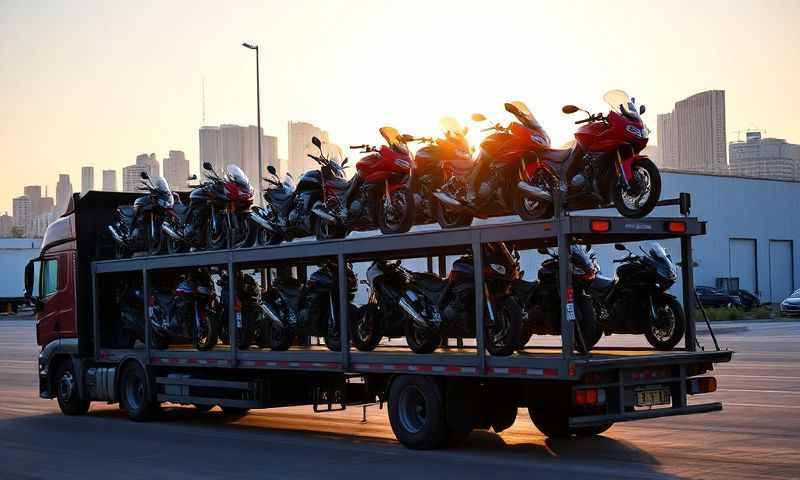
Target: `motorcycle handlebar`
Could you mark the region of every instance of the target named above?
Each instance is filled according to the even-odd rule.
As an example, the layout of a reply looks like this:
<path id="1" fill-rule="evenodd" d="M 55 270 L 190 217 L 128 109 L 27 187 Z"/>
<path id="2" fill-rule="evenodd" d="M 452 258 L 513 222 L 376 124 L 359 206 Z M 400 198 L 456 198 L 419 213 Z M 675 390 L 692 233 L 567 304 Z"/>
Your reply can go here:
<path id="1" fill-rule="evenodd" d="M 369 145 L 365 144 L 360 144 L 362 145 L 352 145 L 348 147 L 351 149 L 369 149 Z"/>

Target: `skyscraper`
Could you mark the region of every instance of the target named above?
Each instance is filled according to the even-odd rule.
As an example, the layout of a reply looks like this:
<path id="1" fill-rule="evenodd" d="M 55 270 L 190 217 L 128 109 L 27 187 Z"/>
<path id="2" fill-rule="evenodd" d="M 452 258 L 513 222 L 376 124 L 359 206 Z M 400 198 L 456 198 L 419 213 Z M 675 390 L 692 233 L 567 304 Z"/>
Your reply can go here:
<path id="1" fill-rule="evenodd" d="M 36 215 L 44 212 L 42 209 L 42 190 L 41 186 L 35 185 L 31 186 L 24 186 L 24 195 L 31 199 L 31 214 Z"/>
<path id="2" fill-rule="evenodd" d="M 746 141 L 730 142 L 729 147 L 730 173 L 735 175 L 792 181 L 800 181 L 800 145 L 792 144 L 783 139 L 771 138 L 762 138 L 761 132 L 747 132 Z"/>
<path id="3" fill-rule="evenodd" d="M 102 170 L 102 190 L 104 191 L 113 192 L 117 191 L 117 174 L 116 170 Z"/>
<path id="4" fill-rule="evenodd" d="M 657 115 L 657 141 L 661 151 L 663 167 L 676 169 L 719 174 L 725 174 L 729 171 L 726 156 L 725 92 L 721 90 L 711 90 L 696 94 L 676 103 L 672 113 Z"/>
<path id="5" fill-rule="evenodd" d="M 59 174 L 59 179 L 56 188 L 56 203 L 55 210 L 56 216 L 59 216 L 65 212 L 67 208 L 73 193 L 72 185 L 68 174 Z"/>
<path id="6" fill-rule="evenodd" d="M 160 169 L 154 153 L 149 154 L 141 154 L 136 157 L 136 163 L 132 165 L 123 168 L 123 191 L 128 192 L 136 192 L 141 180 L 141 173 L 146 172 L 152 177 L 160 175 Z"/>
<path id="7" fill-rule="evenodd" d="M 221 132 L 220 127 L 212 126 L 202 126 L 199 131 L 199 171 L 203 172 L 203 163 L 207 162 L 211 163 L 216 170 L 222 169 Z"/>
<path id="8" fill-rule="evenodd" d="M 186 159 L 183 151 L 170 150 L 168 156 L 163 161 L 163 175 L 166 180 L 172 189 L 176 191 L 181 191 L 188 190 L 187 181 L 189 174 L 189 163 Z"/>
<path id="9" fill-rule="evenodd" d="M 17 197 L 12 200 L 12 209 L 14 222 L 14 226 L 26 228 L 30 222 L 32 217 L 32 205 L 31 200 L 28 196 L 25 195 Z"/>
<path id="10" fill-rule="evenodd" d="M 225 167 L 229 164 L 235 164 L 243 168 L 244 148 L 245 135 L 243 127 L 235 125 L 220 125 L 221 157 L 221 161 L 220 165 L 215 165 L 215 169 L 220 173 L 224 172 Z"/>
<path id="11" fill-rule="evenodd" d="M 318 153 L 312 142 L 312 136 L 320 138 L 324 143 L 329 141 L 328 133 L 310 123 L 302 122 L 294 122 L 290 121 L 288 124 L 288 140 L 289 154 L 287 170 L 295 175 L 303 174 L 303 172 L 317 168 L 317 163 L 306 155 L 310 153 Z"/>
<path id="12" fill-rule="evenodd" d="M 94 167 L 89 166 L 85 166 L 81 168 L 81 195 L 85 194 L 89 191 L 94 189 Z"/>
<path id="13" fill-rule="evenodd" d="M 263 172 L 266 177 L 267 172 L 266 167 L 272 165 L 277 171 L 280 178 L 284 173 L 278 158 L 278 141 L 277 137 L 266 135 L 262 136 L 262 150 Z"/>

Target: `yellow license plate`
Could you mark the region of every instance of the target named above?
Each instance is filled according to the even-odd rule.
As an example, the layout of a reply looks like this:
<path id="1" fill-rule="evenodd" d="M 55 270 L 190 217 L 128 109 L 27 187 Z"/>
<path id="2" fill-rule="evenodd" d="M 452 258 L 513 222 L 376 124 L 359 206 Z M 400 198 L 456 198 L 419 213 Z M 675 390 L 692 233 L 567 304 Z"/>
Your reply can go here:
<path id="1" fill-rule="evenodd" d="M 636 394 L 635 403 L 637 407 L 646 407 L 658 405 L 671 404 L 671 397 L 669 389 L 663 388 L 661 389 L 652 389 L 637 391 L 634 393 Z"/>

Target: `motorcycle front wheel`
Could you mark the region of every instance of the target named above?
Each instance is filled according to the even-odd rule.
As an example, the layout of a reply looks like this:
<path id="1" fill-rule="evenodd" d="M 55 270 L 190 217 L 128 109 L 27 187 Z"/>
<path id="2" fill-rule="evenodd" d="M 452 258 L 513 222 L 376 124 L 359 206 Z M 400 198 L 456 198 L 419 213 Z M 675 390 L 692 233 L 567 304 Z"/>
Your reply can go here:
<path id="1" fill-rule="evenodd" d="M 185 244 L 179 240 L 176 239 L 171 236 L 167 235 L 167 252 L 170 254 L 176 254 L 186 252 L 187 248 Z"/>
<path id="2" fill-rule="evenodd" d="M 347 236 L 347 231 L 342 227 L 337 226 L 323 220 L 317 216 L 315 216 L 313 222 L 314 230 L 317 240 L 321 241 L 326 240 L 343 238 Z"/>
<path id="3" fill-rule="evenodd" d="M 282 239 L 280 235 L 274 232 L 268 230 L 262 227 L 258 226 L 257 228 L 256 237 L 255 241 L 256 245 L 263 247 L 272 245 L 276 245 L 281 243 Z"/>
<path id="4" fill-rule="evenodd" d="M 485 327 L 486 339 L 486 349 L 492 356 L 507 356 L 512 354 L 515 350 L 519 348 L 523 335 L 523 316 L 522 309 L 516 299 L 511 296 L 503 297 L 493 305 L 494 311 L 494 322 L 487 322 Z"/>
<path id="5" fill-rule="evenodd" d="M 270 349 L 274 351 L 283 351 L 288 350 L 294 341 L 295 337 L 295 332 L 294 328 L 282 322 L 279 326 L 273 322 L 268 329 L 269 335 Z"/>
<path id="6" fill-rule="evenodd" d="M 406 317 L 404 326 L 406 341 L 409 347 L 414 353 L 421 354 L 429 354 L 434 352 L 442 342 L 441 334 L 437 331 L 431 328 L 425 328 L 418 326 L 411 318 Z"/>
<path id="7" fill-rule="evenodd" d="M 575 312 L 575 329 L 573 342 L 575 346 L 575 350 L 584 355 L 589 353 L 594 346 L 598 343 L 601 338 L 603 333 L 596 319 L 596 314 L 592 299 L 585 294 L 581 294 L 576 292 L 574 304 Z"/>
<path id="8" fill-rule="evenodd" d="M 209 218 L 206 228 L 206 250 L 217 250 L 224 249 L 228 243 L 228 227 L 226 217 L 224 214 L 216 213 L 216 220 Z"/>
<path id="9" fill-rule="evenodd" d="M 673 297 L 666 297 L 659 299 L 654 299 L 657 318 L 651 320 L 651 325 L 645 330 L 645 337 L 652 346 L 659 350 L 670 350 L 676 346 L 683 337 L 686 325 L 686 321 L 683 309 L 680 303 Z"/>
<path id="10" fill-rule="evenodd" d="M 231 233 L 233 240 L 233 248 L 248 248 L 253 246 L 255 242 L 258 228 L 247 216 L 240 216 L 237 220 L 237 227 L 232 229 Z"/>
<path id="11" fill-rule="evenodd" d="M 156 220 L 154 230 L 155 230 L 152 235 L 148 234 L 149 238 L 149 254 L 154 255 L 158 255 L 163 253 L 166 249 L 166 234 L 162 231 L 161 226 L 162 220 Z"/>
<path id="12" fill-rule="evenodd" d="M 379 200 L 377 224 L 381 232 L 385 234 L 404 233 L 410 230 L 413 223 L 414 217 L 414 198 L 412 192 L 407 188 L 400 188 L 388 194 L 389 197 L 388 202 L 384 194 Z"/>
<path id="13" fill-rule="evenodd" d="M 440 201 L 438 199 L 434 199 L 436 221 L 442 229 L 449 229 L 453 228 L 466 227 L 471 225 L 474 217 L 468 213 L 457 211 L 446 206 Z"/>
<path id="14" fill-rule="evenodd" d="M 380 325 L 380 311 L 378 305 L 373 303 L 369 303 L 359 310 L 355 317 L 351 317 L 351 342 L 356 349 L 367 352 L 374 350 L 382 339 L 382 335 Z"/>
<path id="15" fill-rule="evenodd" d="M 193 336 L 193 345 L 196 350 L 205 351 L 213 349 L 218 342 L 218 333 L 215 328 L 213 319 L 214 313 L 210 311 L 205 311 L 203 315 L 199 327 L 195 329 Z"/>
<path id="16" fill-rule="evenodd" d="M 628 188 L 626 188 L 621 178 L 612 184 L 611 198 L 615 207 L 622 216 L 630 218 L 642 218 L 649 214 L 655 207 L 660 197 L 661 191 L 661 179 L 659 170 L 649 159 L 643 158 L 631 166 L 633 177 Z"/>

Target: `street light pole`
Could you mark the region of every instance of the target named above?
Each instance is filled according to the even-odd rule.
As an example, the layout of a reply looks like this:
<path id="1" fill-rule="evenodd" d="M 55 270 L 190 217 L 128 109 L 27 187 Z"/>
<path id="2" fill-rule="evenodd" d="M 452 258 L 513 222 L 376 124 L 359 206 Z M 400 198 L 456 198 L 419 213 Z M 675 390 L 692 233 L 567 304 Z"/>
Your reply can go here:
<path id="1" fill-rule="evenodd" d="M 262 189 L 263 185 L 262 143 L 263 137 L 261 129 L 260 106 L 260 89 L 259 66 L 259 46 L 246 43 L 242 43 L 243 46 L 251 50 L 255 50 L 256 62 L 256 85 L 257 107 L 257 130 L 258 174 L 257 187 L 258 195 L 258 203 L 263 206 L 263 193 Z"/>

